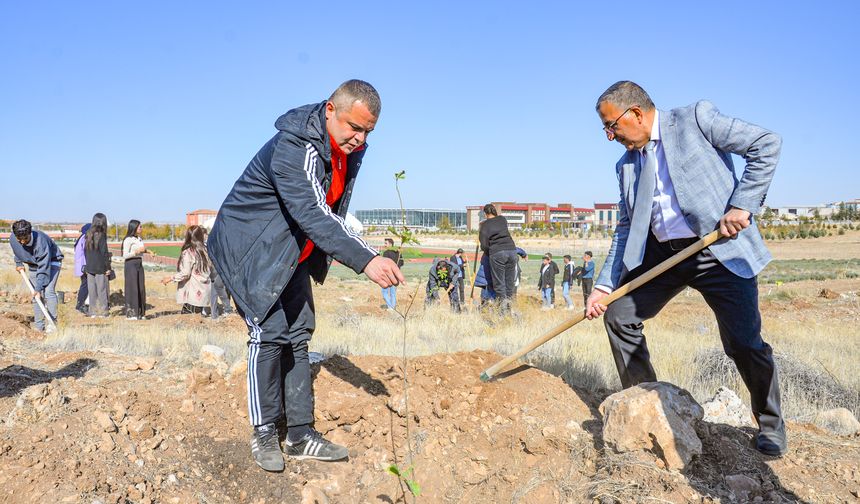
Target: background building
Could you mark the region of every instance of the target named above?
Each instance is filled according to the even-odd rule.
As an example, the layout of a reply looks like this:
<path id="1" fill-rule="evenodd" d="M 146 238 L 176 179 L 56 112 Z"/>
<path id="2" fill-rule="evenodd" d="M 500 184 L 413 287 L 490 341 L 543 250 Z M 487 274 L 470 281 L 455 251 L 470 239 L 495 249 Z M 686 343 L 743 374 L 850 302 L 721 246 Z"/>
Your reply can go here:
<path id="1" fill-rule="evenodd" d="M 209 221 L 214 219 L 217 215 L 217 210 L 199 209 L 192 212 L 186 214 L 186 226 L 189 227 L 193 225 L 204 225 Z"/>
<path id="2" fill-rule="evenodd" d="M 620 211 L 617 203 L 594 203 L 594 214 L 593 221 L 595 226 L 602 228 L 613 229 L 620 218 Z"/>
<path id="3" fill-rule="evenodd" d="M 463 211 L 443 209 L 405 209 L 406 226 L 417 229 L 434 230 L 442 229 L 465 230 L 467 212 Z M 369 210 L 359 210 L 355 212 L 355 216 L 365 229 L 372 227 L 379 227 L 384 228 L 402 225 L 404 211 L 400 209 L 371 209 Z"/>
<path id="4" fill-rule="evenodd" d="M 538 222 L 549 223 L 570 223 L 572 228 L 580 228 L 590 225 L 589 219 L 594 209 L 573 207 L 571 203 L 560 203 L 554 206 L 544 203 L 492 202 L 499 213 L 507 219 L 510 228 L 523 228 Z M 469 230 L 475 231 L 484 217 L 482 206 L 466 206 L 467 221 L 466 225 Z"/>

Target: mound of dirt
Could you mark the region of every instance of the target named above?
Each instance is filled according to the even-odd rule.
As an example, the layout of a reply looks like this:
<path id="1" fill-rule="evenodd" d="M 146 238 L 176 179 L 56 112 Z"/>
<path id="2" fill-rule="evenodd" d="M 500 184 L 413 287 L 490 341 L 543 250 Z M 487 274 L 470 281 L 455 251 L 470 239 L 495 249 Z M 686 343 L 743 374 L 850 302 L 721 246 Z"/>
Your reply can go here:
<path id="1" fill-rule="evenodd" d="M 388 472 L 392 463 L 422 487 L 419 502 L 440 503 L 467 502 L 478 503 L 632 502 L 653 499 L 669 502 L 730 502 L 742 488 L 745 497 L 763 502 L 788 502 L 826 491 L 834 498 L 851 498 L 857 477 L 858 446 L 854 441 L 828 445 L 816 438 L 808 443 L 793 438 L 798 450 L 780 462 L 767 462 L 748 447 L 752 432 L 726 426 L 704 425 L 700 432 L 705 451 L 686 474 L 667 471 L 652 453 L 615 454 L 603 448 L 597 397 L 591 397 L 551 375 L 523 365 L 486 384 L 479 381 L 480 372 L 501 357 L 497 354 L 478 351 L 414 358 L 407 363 L 409 387 L 404 389 L 402 360 L 390 357 L 332 357 L 314 366 L 317 429 L 349 448 L 349 461 L 334 463 L 288 461 L 285 474 L 265 473 L 251 461 L 246 404 L 246 380 L 240 366 L 226 376 L 214 368 L 172 369 L 163 361 L 150 370 L 123 371 L 131 357 L 96 353 L 58 354 L 38 365 L 19 363 L 0 370 L 0 379 L 10 385 L 0 390 L 0 500 L 11 502 L 273 502 L 392 503 L 412 500 L 403 482 Z"/>
<path id="2" fill-rule="evenodd" d="M 38 333 L 31 331 L 29 323 L 31 318 L 18 313 L 8 312 L 0 312 L 0 338 L 17 338 L 31 336 Z"/>

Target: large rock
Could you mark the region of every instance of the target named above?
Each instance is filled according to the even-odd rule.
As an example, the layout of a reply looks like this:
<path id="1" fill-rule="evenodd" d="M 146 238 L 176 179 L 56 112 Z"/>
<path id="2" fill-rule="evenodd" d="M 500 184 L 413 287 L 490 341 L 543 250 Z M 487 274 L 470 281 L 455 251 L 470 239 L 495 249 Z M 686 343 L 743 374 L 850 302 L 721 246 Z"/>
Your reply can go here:
<path id="1" fill-rule="evenodd" d="M 815 417 L 814 422 L 817 426 L 834 434 L 847 436 L 860 432 L 860 424 L 851 411 L 845 408 L 836 408 L 817 413 Z"/>
<path id="2" fill-rule="evenodd" d="M 755 427 L 751 411 L 733 391 L 725 387 L 720 387 L 714 396 L 702 405 L 704 413 L 704 420 L 711 423 L 724 424 L 736 427 Z"/>
<path id="3" fill-rule="evenodd" d="M 695 400 L 689 392 L 669 383 L 661 382 L 650 382 L 641 384 L 611 395 L 600 405 L 599 410 L 603 418 L 603 438 L 605 443 L 619 452 L 642 450 L 650 451 L 662 459 L 668 469 L 684 469 L 693 457 L 702 453 L 702 444 L 695 430 L 696 424 L 702 420 L 704 413 L 702 408 Z"/>

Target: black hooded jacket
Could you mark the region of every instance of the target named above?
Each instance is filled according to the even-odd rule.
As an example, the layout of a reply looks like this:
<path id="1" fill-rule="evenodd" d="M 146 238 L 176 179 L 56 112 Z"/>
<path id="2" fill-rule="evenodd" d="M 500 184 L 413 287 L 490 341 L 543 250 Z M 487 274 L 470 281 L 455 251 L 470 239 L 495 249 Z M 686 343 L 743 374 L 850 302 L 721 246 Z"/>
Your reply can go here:
<path id="1" fill-rule="evenodd" d="M 333 258 L 359 273 L 378 253 L 345 224 L 343 218 L 346 214 L 357 174 L 366 148 L 360 148 L 347 156 L 347 174 L 343 195 L 332 209 L 324 202 L 332 179 L 331 148 L 325 120 L 325 102 L 295 108 L 280 116 L 275 124 L 279 132 L 262 147 L 236 182 L 221 207 L 208 240 L 210 257 L 228 289 L 243 312 L 256 323 L 263 320 L 288 283 L 294 272 L 302 249 L 309 237 L 316 246 L 306 261 L 311 275 L 317 283 L 323 283 Z"/>

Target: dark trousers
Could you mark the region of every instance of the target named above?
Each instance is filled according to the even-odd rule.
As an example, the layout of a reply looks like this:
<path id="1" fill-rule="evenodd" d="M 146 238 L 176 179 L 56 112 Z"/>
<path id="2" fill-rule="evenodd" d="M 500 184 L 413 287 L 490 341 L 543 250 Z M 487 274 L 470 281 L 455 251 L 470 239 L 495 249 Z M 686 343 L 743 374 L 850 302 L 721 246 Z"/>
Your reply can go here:
<path id="1" fill-rule="evenodd" d="M 130 317 L 141 317 L 145 316 L 146 298 L 144 271 L 141 258 L 132 258 L 126 260 L 124 266 L 124 281 L 125 297 L 126 315 Z"/>
<path id="2" fill-rule="evenodd" d="M 461 276 L 458 283 L 459 296 L 458 303 L 461 306 L 465 304 L 465 280 L 464 276 Z M 461 269 L 462 275 L 465 275 L 465 269 Z"/>
<path id="3" fill-rule="evenodd" d="M 503 314 L 510 310 L 511 300 L 514 294 L 514 288 L 516 277 L 516 272 L 518 257 L 514 249 L 496 252 L 490 254 L 490 267 L 494 291 L 496 292 L 496 297 L 500 302 Z"/>
<path id="4" fill-rule="evenodd" d="M 314 423 L 314 401 L 308 353 L 308 344 L 315 327 L 314 307 L 310 277 L 305 262 L 298 265 L 289 283 L 269 313 L 259 324 L 255 323 L 239 309 L 249 329 L 248 378 L 247 383 L 249 415 L 250 423 L 255 426 L 275 422 L 286 415 L 287 427 Z"/>
<path id="5" fill-rule="evenodd" d="M 211 268 L 211 278 L 212 290 L 210 298 L 210 310 L 212 318 L 217 318 L 219 314 L 218 305 L 218 299 L 221 300 L 223 314 L 228 314 L 233 312 L 229 295 L 227 292 L 225 285 L 214 268 Z"/>
<path id="6" fill-rule="evenodd" d="M 590 295 L 592 291 L 593 285 L 593 278 L 582 278 L 581 280 L 584 302 L 583 306 L 587 306 L 587 300 Z"/>
<path id="7" fill-rule="evenodd" d="M 762 340 L 757 283 L 756 278 L 745 279 L 733 274 L 716 259 L 709 249 L 705 249 L 608 306 L 604 319 L 617 369 L 624 387 L 657 380 L 643 333 L 643 321 L 653 317 L 676 295 L 689 286 L 700 292 L 716 317 L 724 351 L 734 362 L 751 395 L 751 408 L 762 432 L 784 429 L 781 411 L 777 371 L 773 360 L 771 347 Z M 676 253 L 668 243 L 660 243 L 651 234 L 647 241 L 643 264 L 628 273 L 620 282 L 624 284 Z"/>
<path id="8" fill-rule="evenodd" d="M 88 287 L 87 278 L 86 274 L 82 274 L 80 278 L 80 284 L 77 295 L 76 306 L 76 310 L 83 311 L 86 305 L 86 301 L 88 296 Z"/>

